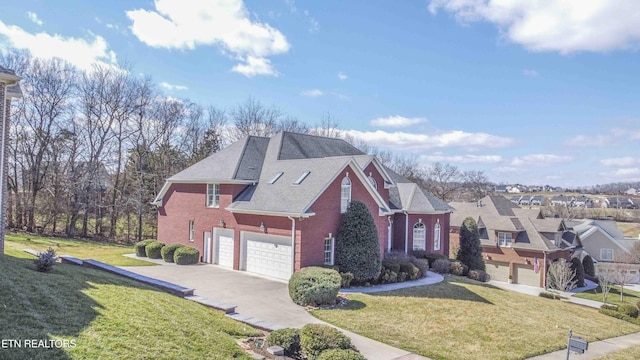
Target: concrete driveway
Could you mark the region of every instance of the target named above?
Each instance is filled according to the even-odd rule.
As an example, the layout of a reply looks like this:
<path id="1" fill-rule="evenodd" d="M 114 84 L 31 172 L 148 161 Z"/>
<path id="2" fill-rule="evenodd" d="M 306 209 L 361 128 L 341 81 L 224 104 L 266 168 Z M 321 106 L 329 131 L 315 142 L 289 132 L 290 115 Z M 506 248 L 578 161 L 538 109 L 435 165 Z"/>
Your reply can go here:
<path id="1" fill-rule="evenodd" d="M 324 323 L 309 314 L 304 308 L 293 303 L 289 297 L 287 283 L 252 275 L 245 272 L 231 270 L 215 265 L 203 264 L 188 266 L 180 266 L 173 264 L 158 262 L 164 264 L 160 266 L 122 267 L 129 271 L 195 289 L 195 295 L 219 302 L 238 306 L 235 311 L 243 316 L 248 316 L 282 326 L 299 328 L 310 323 Z M 352 340 L 354 344 L 368 360 L 414 359 L 426 359 L 405 351 L 343 330 Z"/>

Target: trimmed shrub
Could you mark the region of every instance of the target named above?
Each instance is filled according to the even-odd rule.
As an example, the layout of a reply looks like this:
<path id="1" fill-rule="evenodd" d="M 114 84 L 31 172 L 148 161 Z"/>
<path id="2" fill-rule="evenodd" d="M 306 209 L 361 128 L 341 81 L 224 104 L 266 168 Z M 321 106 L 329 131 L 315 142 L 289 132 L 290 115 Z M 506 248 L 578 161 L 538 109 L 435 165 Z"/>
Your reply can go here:
<path id="1" fill-rule="evenodd" d="M 354 350 L 348 349 L 329 349 L 331 350 L 326 350 L 322 352 L 318 358 L 318 360 L 367 360 L 364 356 L 358 352 Z"/>
<path id="2" fill-rule="evenodd" d="M 466 276 L 468 273 L 468 267 L 458 260 L 454 261 L 451 261 L 450 266 L 450 270 L 451 274 L 458 276 Z"/>
<path id="3" fill-rule="evenodd" d="M 428 257 L 429 253 L 427 251 L 423 250 L 414 250 L 413 249 L 412 254 L 415 258 L 424 259 L 428 259 Z M 440 255 L 438 254 L 433 254 L 436 255 Z"/>
<path id="4" fill-rule="evenodd" d="M 352 280 L 353 282 L 354 276 L 352 273 L 348 272 L 342 272 L 340 273 L 341 279 L 341 288 L 349 288 L 351 285 Z"/>
<path id="5" fill-rule="evenodd" d="M 457 260 L 460 260 L 464 264 L 468 266 L 470 270 L 485 270 L 485 264 L 482 258 L 482 249 L 477 224 L 475 220 L 471 217 L 467 217 L 463 222 L 460 231 L 460 248 L 457 254 Z"/>
<path id="6" fill-rule="evenodd" d="M 149 243 L 145 246 L 146 256 L 151 259 L 159 259 L 162 257 L 161 254 L 161 250 L 165 245 L 166 244 L 159 242 L 155 241 Z"/>
<path id="7" fill-rule="evenodd" d="M 184 246 L 180 247 L 174 251 L 174 257 L 173 259 L 176 264 L 181 265 L 190 265 L 198 263 L 200 259 L 199 255 L 199 251 L 192 247 Z"/>
<path id="8" fill-rule="evenodd" d="M 400 272 L 400 263 L 398 259 L 386 259 L 382 261 L 382 263 L 383 269 L 387 269 L 393 272 L 398 273 Z"/>
<path id="9" fill-rule="evenodd" d="M 560 296 L 560 295 L 548 292 L 541 292 L 539 295 L 539 297 L 556 300 L 567 299 L 564 297 Z"/>
<path id="10" fill-rule="evenodd" d="M 282 347 L 286 356 L 297 356 L 300 351 L 300 330 L 293 328 L 285 328 L 272 331 L 268 336 L 266 342 L 267 346 L 274 346 L 274 345 Z"/>
<path id="11" fill-rule="evenodd" d="M 326 305 L 331 305 L 335 303 L 342 281 L 342 277 L 337 271 L 320 267 L 305 267 L 294 273 L 289 281 L 288 288 L 291 299 L 297 304 L 302 306 L 313 305 L 311 306 Z"/>
<path id="12" fill-rule="evenodd" d="M 152 242 L 153 242 L 157 241 L 153 239 L 146 239 L 148 240 L 143 240 L 139 242 L 138 242 L 134 245 L 134 249 L 137 257 L 146 257 L 146 245 L 147 245 Z"/>
<path id="13" fill-rule="evenodd" d="M 174 254 L 177 249 L 185 246 L 182 244 L 170 244 L 163 247 L 162 247 L 161 251 L 161 255 L 164 261 L 170 263 L 174 262 Z"/>
<path id="14" fill-rule="evenodd" d="M 618 310 L 618 306 L 616 305 L 603 304 L 600 308 L 603 309 L 616 311 Z"/>
<path id="15" fill-rule="evenodd" d="M 583 258 L 582 262 L 584 270 L 585 276 L 585 277 L 590 276 L 591 278 L 595 278 L 595 268 L 592 257 L 588 255 L 587 255 Z"/>
<path id="16" fill-rule="evenodd" d="M 487 282 L 490 280 L 490 276 L 485 271 L 479 270 L 470 270 L 468 274 L 468 276 L 470 279 L 482 282 Z"/>
<path id="17" fill-rule="evenodd" d="M 624 303 L 619 305 L 617 311 L 621 313 L 634 319 L 638 317 L 638 311 L 639 311 L 637 306 L 632 304 L 631 304 Z"/>
<path id="18" fill-rule="evenodd" d="M 447 274 L 450 272 L 450 268 L 451 262 L 447 259 L 437 259 L 433 264 L 433 265 L 432 269 L 436 272 L 440 274 Z"/>
<path id="19" fill-rule="evenodd" d="M 377 228 L 374 220 L 366 205 L 358 201 L 352 201 L 349 205 L 347 211 L 342 216 L 342 220 L 338 229 L 336 249 L 336 263 L 342 272 L 351 272 L 354 276 L 354 281 L 360 284 L 378 279 L 382 268 Z"/>
<path id="20" fill-rule="evenodd" d="M 398 282 L 398 273 L 397 273 L 385 268 L 381 274 L 381 276 L 379 280 L 379 283 L 383 284 L 394 283 Z"/>
<path id="21" fill-rule="evenodd" d="M 34 261 L 37 271 L 42 272 L 47 272 L 51 270 L 57 259 L 57 256 L 54 249 L 50 247 L 47 251 L 40 252 L 38 256 Z"/>
<path id="22" fill-rule="evenodd" d="M 585 273 L 583 265 L 581 261 L 576 257 L 575 257 L 571 259 L 571 263 L 570 267 L 574 272 L 574 278 L 571 280 L 575 281 L 576 287 L 584 287 L 585 285 L 584 281 L 585 275 Z"/>
<path id="23" fill-rule="evenodd" d="M 321 353 L 326 350 L 333 349 L 354 349 L 350 339 L 345 335 L 335 328 L 322 324 L 307 324 L 302 329 L 300 335 L 300 342 L 302 354 L 309 360 L 318 360 Z"/>
<path id="24" fill-rule="evenodd" d="M 613 317 L 622 320 L 632 323 L 637 324 L 637 319 L 631 317 L 627 315 L 617 311 L 608 309 L 600 308 L 599 313 Z"/>
<path id="25" fill-rule="evenodd" d="M 448 257 L 444 255 L 435 253 L 430 253 L 425 255 L 425 258 L 428 260 L 432 267 L 436 260 L 441 259 L 448 259 Z"/>
<path id="26" fill-rule="evenodd" d="M 420 271 L 414 264 L 407 260 L 404 260 L 399 262 L 400 268 L 400 272 L 402 273 L 406 273 L 407 275 L 407 279 L 410 280 L 414 280 L 418 279 L 420 275 Z"/>
<path id="27" fill-rule="evenodd" d="M 419 278 L 421 278 L 427 276 L 427 274 L 429 267 L 429 262 L 427 259 L 421 258 L 413 258 L 409 260 L 413 265 L 419 269 Z"/>

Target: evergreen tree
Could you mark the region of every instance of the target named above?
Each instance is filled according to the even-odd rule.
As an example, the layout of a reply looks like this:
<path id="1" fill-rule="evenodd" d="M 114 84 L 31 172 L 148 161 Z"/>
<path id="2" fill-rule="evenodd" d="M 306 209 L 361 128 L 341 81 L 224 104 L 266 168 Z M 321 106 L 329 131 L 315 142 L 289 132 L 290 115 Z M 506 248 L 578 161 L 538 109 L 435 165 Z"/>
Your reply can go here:
<path id="1" fill-rule="evenodd" d="M 376 280 L 379 276 L 381 269 L 380 249 L 377 230 L 374 220 L 364 203 L 357 201 L 352 201 L 343 217 L 337 234 L 336 255 L 336 264 L 339 268 L 341 272 L 351 272 L 354 276 L 354 281 L 360 283 Z"/>
<path id="2" fill-rule="evenodd" d="M 469 270 L 485 270 L 485 264 L 482 258 L 482 250 L 476 221 L 472 217 L 467 217 L 463 222 L 460 231 L 460 247 L 456 258 L 469 267 Z"/>

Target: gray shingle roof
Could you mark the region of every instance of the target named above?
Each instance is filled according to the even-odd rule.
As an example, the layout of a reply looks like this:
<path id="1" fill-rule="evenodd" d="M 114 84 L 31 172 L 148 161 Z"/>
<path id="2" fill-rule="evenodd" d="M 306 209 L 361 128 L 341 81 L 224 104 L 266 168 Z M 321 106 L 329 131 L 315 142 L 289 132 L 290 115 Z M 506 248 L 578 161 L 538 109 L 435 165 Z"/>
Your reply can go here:
<path id="1" fill-rule="evenodd" d="M 385 167 L 385 170 L 396 184 L 396 186 L 389 189 L 390 199 L 390 204 L 391 208 L 409 212 L 410 213 L 430 213 L 451 212 L 455 209 L 449 205 L 418 185 L 412 182 L 406 178 L 390 169 Z"/>
<path id="2" fill-rule="evenodd" d="M 342 139 L 321 137 L 312 135 L 284 132 L 282 138 L 278 159 L 281 160 L 304 159 L 320 158 L 327 157 L 365 155 L 365 153 L 356 148 Z"/>

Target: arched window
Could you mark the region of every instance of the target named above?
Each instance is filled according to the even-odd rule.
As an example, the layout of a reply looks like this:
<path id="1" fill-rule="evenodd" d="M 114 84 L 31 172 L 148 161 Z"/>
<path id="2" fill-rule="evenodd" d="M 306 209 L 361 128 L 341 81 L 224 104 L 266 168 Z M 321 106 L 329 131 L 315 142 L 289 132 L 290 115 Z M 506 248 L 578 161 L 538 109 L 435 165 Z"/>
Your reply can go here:
<path id="1" fill-rule="evenodd" d="M 378 186 L 377 188 L 377 182 L 374 177 L 370 176 L 369 175 L 368 179 L 373 188 L 377 190 Z"/>
<path id="2" fill-rule="evenodd" d="M 341 203 L 340 205 L 341 213 L 345 213 L 347 210 L 348 206 L 351 201 L 351 182 L 348 177 L 344 177 L 342 181 L 341 186 Z"/>
<path id="3" fill-rule="evenodd" d="M 438 251 L 440 250 L 441 242 L 441 237 L 440 226 L 439 221 L 435 224 L 434 229 L 434 251 Z"/>
<path id="4" fill-rule="evenodd" d="M 413 250 L 426 250 L 426 230 L 425 225 L 421 222 L 419 222 L 414 225 L 413 230 Z"/>

